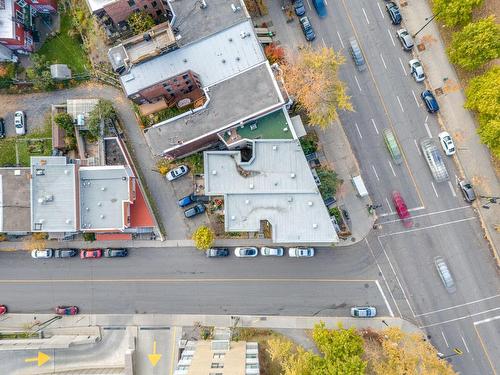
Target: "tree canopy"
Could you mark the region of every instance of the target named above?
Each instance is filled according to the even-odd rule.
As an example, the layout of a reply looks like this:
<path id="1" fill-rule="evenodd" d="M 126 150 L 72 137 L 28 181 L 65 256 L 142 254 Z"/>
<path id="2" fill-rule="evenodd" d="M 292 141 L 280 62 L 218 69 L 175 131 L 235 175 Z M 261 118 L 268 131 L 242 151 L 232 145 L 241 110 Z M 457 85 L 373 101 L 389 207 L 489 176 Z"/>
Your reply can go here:
<path id="1" fill-rule="evenodd" d="M 496 24 L 494 15 L 484 19 L 474 22 L 468 24 L 460 31 L 453 34 L 452 43 L 448 50 L 449 57 L 452 62 L 467 70 L 474 70 L 482 66 L 487 62 L 500 56 L 500 25 Z"/>
<path id="2" fill-rule="evenodd" d="M 437 19 L 441 20 L 446 25 L 451 27 L 454 26 L 464 25 L 471 21 L 472 17 L 472 10 L 483 3 L 483 0 L 433 0 L 433 11 Z"/>
<path id="3" fill-rule="evenodd" d="M 114 120 L 117 118 L 117 114 L 112 102 L 110 100 L 100 99 L 97 104 L 90 113 L 87 124 L 88 125 L 90 140 L 98 140 L 100 133 L 100 126 L 102 121 L 109 120 Z"/>
<path id="4" fill-rule="evenodd" d="M 135 34 L 139 34 L 145 32 L 153 27 L 155 23 L 152 17 L 149 13 L 142 11 L 134 12 L 128 17 L 127 21 L 129 25 L 132 29 Z"/>
<path id="5" fill-rule="evenodd" d="M 192 238 L 195 242 L 195 247 L 200 250 L 204 250 L 208 249 L 213 246 L 215 235 L 213 231 L 209 227 L 205 226 L 200 226 L 193 234 Z"/>
<path id="6" fill-rule="evenodd" d="M 54 121 L 59 127 L 63 129 L 69 134 L 73 134 L 74 132 L 74 127 L 73 118 L 66 112 L 59 112 L 61 113 L 57 113 L 54 117 Z"/>
<path id="7" fill-rule="evenodd" d="M 353 109 L 345 84 L 338 77 L 338 70 L 340 65 L 344 63 L 345 59 L 342 54 L 336 52 L 331 48 L 324 47 L 317 50 L 307 47 L 298 51 L 298 53 L 290 57 L 289 61 L 283 65 L 283 71 L 287 89 L 290 94 L 297 100 L 299 106 L 304 109 L 309 117 L 310 125 L 319 126 L 325 128 L 329 126 L 338 119 L 338 115 L 337 110 L 347 110 L 352 111 Z"/>

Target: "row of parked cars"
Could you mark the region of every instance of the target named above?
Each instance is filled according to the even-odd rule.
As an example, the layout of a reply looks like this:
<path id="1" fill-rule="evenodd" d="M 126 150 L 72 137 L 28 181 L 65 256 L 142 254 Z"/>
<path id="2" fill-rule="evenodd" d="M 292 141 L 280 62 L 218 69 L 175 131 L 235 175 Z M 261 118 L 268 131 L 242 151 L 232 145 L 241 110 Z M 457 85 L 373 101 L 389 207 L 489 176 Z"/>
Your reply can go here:
<path id="1" fill-rule="evenodd" d="M 55 314 L 60 315 L 74 315 L 78 314 L 79 310 L 77 306 L 58 306 L 54 308 L 54 310 Z M 8 312 L 7 306 L 3 305 L 0 305 L 0 315 L 2 315 Z"/>
<path id="2" fill-rule="evenodd" d="M 304 258 L 313 257 L 315 253 L 315 249 L 311 247 L 294 247 L 288 249 L 288 255 L 291 257 Z M 259 253 L 259 249 L 256 247 L 236 247 L 234 250 L 234 255 L 237 257 L 248 257 L 250 258 L 257 257 Z M 285 253 L 285 248 L 281 247 L 260 247 L 260 254 L 263 256 L 275 256 L 282 257 Z M 227 248 L 217 247 L 206 250 L 206 257 L 225 257 L 230 255 L 230 250 Z"/>
<path id="3" fill-rule="evenodd" d="M 26 117 L 23 111 L 16 111 L 14 115 L 14 121 L 15 131 L 17 135 L 25 135 L 26 133 Z M 5 123 L 4 119 L 0 116 L 0 138 L 5 138 L 6 132 L 5 127 Z"/>
<path id="4" fill-rule="evenodd" d="M 100 258 L 104 256 L 107 258 L 124 257 L 128 255 L 128 249 L 116 249 L 108 248 L 106 249 L 84 249 L 80 250 L 80 259 Z M 63 258 L 69 258 L 74 257 L 78 254 L 79 250 L 75 249 L 36 249 L 31 251 L 31 257 L 35 259 Z"/>

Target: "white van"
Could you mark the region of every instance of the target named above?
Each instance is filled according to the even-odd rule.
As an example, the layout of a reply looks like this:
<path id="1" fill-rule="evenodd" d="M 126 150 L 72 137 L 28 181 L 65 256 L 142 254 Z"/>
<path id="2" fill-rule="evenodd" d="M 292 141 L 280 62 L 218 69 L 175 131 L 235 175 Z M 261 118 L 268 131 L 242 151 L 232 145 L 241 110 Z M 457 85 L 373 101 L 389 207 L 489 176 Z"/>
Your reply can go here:
<path id="1" fill-rule="evenodd" d="M 362 179 L 361 176 L 356 176 L 352 177 L 352 182 L 355 188 L 356 188 L 357 194 L 359 197 L 363 197 L 368 196 L 368 192 Z"/>

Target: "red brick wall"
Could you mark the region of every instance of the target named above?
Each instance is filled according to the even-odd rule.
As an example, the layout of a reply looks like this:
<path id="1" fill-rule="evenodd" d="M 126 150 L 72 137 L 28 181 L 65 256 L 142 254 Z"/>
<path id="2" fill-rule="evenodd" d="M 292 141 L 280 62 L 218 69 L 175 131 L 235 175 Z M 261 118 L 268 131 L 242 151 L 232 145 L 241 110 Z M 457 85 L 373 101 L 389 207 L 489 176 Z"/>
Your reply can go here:
<path id="1" fill-rule="evenodd" d="M 104 9 L 109 17 L 112 19 L 115 24 L 126 20 L 131 13 L 137 10 L 144 11 L 148 13 L 155 19 L 158 17 L 157 12 L 165 13 L 164 5 L 161 0 L 133 0 L 135 4 L 131 6 L 128 2 L 128 0 L 120 0 L 105 6 Z"/>

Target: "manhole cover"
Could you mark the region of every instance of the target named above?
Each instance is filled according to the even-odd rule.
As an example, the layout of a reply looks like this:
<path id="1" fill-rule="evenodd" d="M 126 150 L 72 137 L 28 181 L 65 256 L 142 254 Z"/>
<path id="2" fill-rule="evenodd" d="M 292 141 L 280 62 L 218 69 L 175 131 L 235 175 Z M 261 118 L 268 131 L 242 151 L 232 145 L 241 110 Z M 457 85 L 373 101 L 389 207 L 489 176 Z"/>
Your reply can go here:
<path id="1" fill-rule="evenodd" d="M 419 50 L 420 52 L 425 50 L 426 48 L 424 43 L 421 43 L 417 45 L 418 52 Z"/>
<path id="2" fill-rule="evenodd" d="M 434 91 L 437 97 L 438 96 L 443 95 L 444 91 L 443 93 L 443 88 L 441 87 L 434 90 Z"/>

